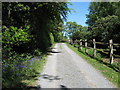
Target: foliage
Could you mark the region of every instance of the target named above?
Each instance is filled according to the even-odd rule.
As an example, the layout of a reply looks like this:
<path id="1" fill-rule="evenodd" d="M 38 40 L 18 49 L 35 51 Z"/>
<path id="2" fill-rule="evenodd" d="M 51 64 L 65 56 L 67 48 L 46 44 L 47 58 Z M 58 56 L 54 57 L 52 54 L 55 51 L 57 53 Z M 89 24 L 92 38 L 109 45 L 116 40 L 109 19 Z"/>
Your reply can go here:
<path id="1" fill-rule="evenodd" d="M 16 84 L 20 83 L 21 80 L 26 79 L 24 78 L 31 73 L 28 73 L 32 71 L 31 70 L 30 66 L 32 63 L 33 62 L 29 62 L 29 59 L 32 57 L 29 55 L 25 56 L 27 55 L 23 54 L 20 55 L 14 52 L 12 52 L 9 54 L 9 58 L 6 60 L 2 60 L 2 67 L 3 81 L 3 88 L 6 87 L 14 87 L 14 84 L 18 85 Z M 12 81 L 12 83 L 9 82 Z"/>
<path id="2" fill-rule="evenodd" d="M 54 44 L 54 38 L 52 33 L 50 33 L 50 41 L 51 45 Z"/>
<path id="3" fill-rule="evenodd" d="M 65 26 L 63 22 L 56 22 L 54 25 L 53 23 L 54 27 L 53 25 L 53 30 L 50 31 L 53 33 L 53 34 L 55 42 L 61 42 L 63 38 L 63 34 L 65 29 Z"/>
<path id="4" fill-rule="evenodd" d="M 120 7 L 120 2 L 91 2 L 89 7 L 89 11 L 90 11 L 88 15 L 87 14 L 87 18 L 88 18 L 86 23 L 89 25 L 89 31 L 90 31 L 89 35 L 89 39 L 97 38 L 96 39 L 98 40 L 96 41 L 101 41 L 108 42 L 108 40 L 113 39 L 113 42 L 120 43 L 119 40 L 120 32 L 119 34 L 120 20 L 120 12 L 119 12 L 120 10 L 119 5 Z"/>
<path id="5" fill-rule="evenodd" d="M 6 45 L 9 44 L 14 45 L 12 44 L 20 46 L 18 45 L 29 41 L 30 35 L 28 33 L 29 26 L 25 26 L 27 27 L 23 29 L 18 29 L 17 27 L 11 26 L 8 28 L 5 26 L 4 25 L 2 31 L 3 29 L 3 35 L 2 36 L 3 42 L 2 43 Z"/>
<path id="6" fill-rule="evenodd" d="M 28 48 L 28 46 L 30 43 L 30 42 L 34 43 L 30 46 L 29 47 L 29 51 L 30 49 L 32 50 L 28 52 L 34 52 L 35 47 L 36 48 L 38 48 L 42 51 L 43 51 L 49 47 L 50 45 L 49 39 L 50 41 L 49 33 L 56 30 L 55 27 L 59 26 L 57 24 L 59 22 L 63 22 L 61 21 L 66 20 L 66 16 L 68 12 L 67 4 L 64 2 L 59 3 L 53 2 L 54 3 L 42 2 L 37 3 L 31 2 L 32 3 L 22 2 L 21 3 L 15 2 L 11 2 L 9 3 L 3 3 L 3 25 L 7 27 L 14 26 L 14 27 L 23 28 L 24 26 L 31 25 L 31 27 L 29 31 L 29 33 L 32 37 L 31 41 L 26 45 L 25 46 L 24 48 Z M 42 42 L 40 43 L 36 43 L 40 41 Z M 61 27 L 57 27 L 59 28 Z M 44 47 L 43 45 L 44 43 Z M 21 48 L 23 48 L 22 46 Z M 39 13 L 40 12 L 42 13 Z"/>
<path id="7" fill-rule="evenodd" d="M 86 39 L 86 35 L 88 34 L 83 31 L 77 31 L 73 33 L 71 37 L 73 40 L 77 40 L 75 39 L 79 40 L 82 39 Z"/>
<path id="8" fill-rule="evenodd" d="M 96 20 L 102 18 L 100 17 L 105 17 L 109 15 L 109 16 L 114 15 L 118 16 L 120 13 L 119 14 L 120 7 L 119 9 L 120 2 L 115 3 L 117 2 L 91 2 L 89 7 L 89 11 L 90 11 L 88 15 L 87 16 L 88 19 L 86 23 L 91 26 L 92 25 L 94 24 Z"/>
<path id="9" fill-rule="evenodd" d="M 29 77 L 29 73 L 31 75 L 33 71 L 32 70 L 30 64 L 32 62 L 36 60 L 30 61 L 29 62 L 33 56 L 37 56 L 42 57 L 41 54 L 42 53 L 46 52 L 50 46 L 54 43 L 54 35 L 53 33 L 57 31 L 61 32 L 61 29 L 62 25 L 59 25 L 58 22 L 62 23 L 64 19 L 65 20 L 66 20 L 67 12 L 68 14 L 69 10 L 66 2 L 59 2 L 61 3 L 55 2 L 5 2 L 3 3 L 2 4 L 2 15 L 3 17 L 2 22 L 3 26 L 2 30 L 3 34 L 3 41 L 2 39 L 3 45 L 3 53 L 2 51 L 3 58 L 2 63 L 3 61 L 3 87 L 12 87 L 18 84 L 18 82 L 21 82 L 21 80 L 26 79 Z M 12 81 L 14 81 L 12 83 L 8 83 Z M 10 72 L 10 76 L 9 74 Z"/>
<path id="10" fill-rule="evenodd" d="M 68 36 L 70 36 L 76 31 L 81 30 L 81 28 L 82 26 L 77 24 L 76 22 L 67 22 L 66 25 L 66 30 L 68 34 Z"/>
<path id="11" fill-rule="evenodd" d="M 55 38 L 55 41 L 58 42 L 62 41 L 63 37 L 63 36 L 62 32 L 58 32 L 53 34 Z"/>
<path id="12" fill-rule="evenodd" d="M 92 29 L 91 34 L 94 36 L 91 38 L 96 38 L 97 41 L 100 41 L 107 42 L 111 39 L 115 40 L 113 41 L 116 42 L 120 43 L 120 42 L 116 40 L 119 38 L 120 38 L 119 28 L 118 28 L 120 25 L 120 21 L 118 21 L 118 16 L 112 15 L 114 16 L 107 16 L 107 17 L 96 20 L 95 24 L 91 26 Z"/>
<path id="13" fill-rule="evenodd" d="M 79 25 L 75 22 L 67 22 L 66 25 L 66 29 L 67 35 L 73 40 L 77 40 L 75 39 L 79 40 L 82 39 L 86 39 L 88 34 L 89 34 L 88 29 L 88 27 L 86 26 Z"/>
<path id="14" fill-rule="evenodd" d="M 68 41 L 68 37 L 67 36 L 63 36 L 62 40 L 60 41 L 63 42 L 67 42 Z"/>
<path id="15" fill-rule="evenodd" d="M 28 54 L 29 55 L 23 54 L 18 54 L 14 52 L 15 53 L 10 53 L 13 55 L 8 55 L 11 57 L 7 59 L 9 60 L 3 60 L 2 65 L 3 63 L 2 67 L 3 81 L 2 79 L 3 88 L 10 88 L 18 86 L 16 87 L 19 88 L 25 88 L 24 84 L 25 85 L 29 83 L 22 83 L 22 81 L 29 80 L 33 79 L 33 78 L 36 74 L 37 72 L 38 74 L 38 70 L 42 68 L 42 66 L 38 66 L 44 63 L 43 60 L 43 58 L 36 57 L 32 58 L 34 57 L 30 57 L 32 56 Z"/>

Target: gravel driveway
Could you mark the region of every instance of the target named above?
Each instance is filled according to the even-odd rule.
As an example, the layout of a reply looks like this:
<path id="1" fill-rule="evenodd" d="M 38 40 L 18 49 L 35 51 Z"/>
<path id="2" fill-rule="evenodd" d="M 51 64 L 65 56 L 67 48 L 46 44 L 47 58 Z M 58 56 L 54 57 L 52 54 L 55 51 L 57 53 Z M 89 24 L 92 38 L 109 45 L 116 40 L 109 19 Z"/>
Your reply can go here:
<path id="1" fill-rule="evenodd" d="M 106 79 L 99 71 L 94 68 L 83 59 L 75 53 L 70 49 L 68 48 L 66 44 L 62 43 L 57 43 L 53 49 L 51 54 L 48 56 L 47 60 L 48 60 L 46 64 L 42 73 L 41 72 L 41 77 L 39 77 L 38 84 L 39 84 L 41 88 L 114 88 L 114 86 L 107 80 Z"/>

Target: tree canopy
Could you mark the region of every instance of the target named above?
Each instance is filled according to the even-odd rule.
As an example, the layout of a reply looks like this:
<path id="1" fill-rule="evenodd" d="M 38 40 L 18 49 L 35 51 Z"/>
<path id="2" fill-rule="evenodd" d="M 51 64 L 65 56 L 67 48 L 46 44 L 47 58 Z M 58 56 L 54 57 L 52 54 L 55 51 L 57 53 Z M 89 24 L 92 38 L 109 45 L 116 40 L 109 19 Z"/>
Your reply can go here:
<path id="1" fill-rule="evenodd" d="M 87 19 L 88 18 L 86 23 L 89 25 L 89 30 L 91 34 L 90 35 L 90 39 L 95 38 L 99 41 L 109 42 L 108 41 L 108 40 L 113 39 L 114 42 L 120 43 L 118 39 L 119 39 L 120 33 L 119 34 L 120 20 L 120 2 L 91 2 L 89 8 L 89 14 L 87 15 Z"/>
<path id="2" fill-rule="evenodd" d="M 87 28 L 88 30 L 87 26 L 78 25 L 76 22 L 67 22 L 66 25 L 66 29 L 67 35 L 73 40 L 75 40 L 78 39 L 76 40 L 85 39 L 88 33 Z"/>
<path id="3" fill-rule="evenodd" d="M 33 75 L 34 68 L 32 68 L 30 63 L 34 61 L 30 61 L 31 58 L 35 56 L 39 56 L 40 58 L 41 53 L 43 54 L 48 51 L 50 46 L 53 45 L 54 41 L 59 41 L 62 39 L 63 21 L 65 21 L 68 13 L 69 13 L 70 10 L 68 9 L 67 4 L 66 2 L 6 2 L 2 3 L 2 23 L 3 27 L 2 28 L 2 48 L 3 46 L 2 54 L 3 74 L 3 87 L 12 87 L 15 85 L 20 85 L 18 84 L 22 81 L 21 80 L 28 78 L 30 74 Z M 12 83 L 9 83 L 9 81 L 12 81 Z"/>

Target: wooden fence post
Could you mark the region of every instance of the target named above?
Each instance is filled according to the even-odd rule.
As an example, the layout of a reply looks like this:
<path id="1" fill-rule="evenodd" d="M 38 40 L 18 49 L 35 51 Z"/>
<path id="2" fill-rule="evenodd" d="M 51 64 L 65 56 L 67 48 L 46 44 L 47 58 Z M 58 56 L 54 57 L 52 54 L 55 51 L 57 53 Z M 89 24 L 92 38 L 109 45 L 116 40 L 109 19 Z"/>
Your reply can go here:
<path id="1" fill-rule="evenodd" d="M 114 63 L 113 62 L 113 40 L 112 39 L 110 40 L 109 41 L 110 53 L 110 64 Z"/>
<path id="2" fill-rule="evenodd" d="M 72 46 L 74 44 L 73 40 L 71 40 L 72 42 Z"/>
<path id="3" fill-rule="evenodd" d="M 82 51 L 82 39 L 80 39 L 80 48 Z"/>
<path id="4" fill-rule="evenodd" d="M 75 39 L 73 43 L 74 45 L 75 48 Z"/>
<path id="5" fill-rule="evenodd" d="M 78 49 L 79 49 L 79 42 L 80 41 L 76 40 L 76 44 Z"/>
<path id="6" fill-rule="evenodd" d="M 85 41 L 85 52 L 87 53 L 88 52 L 87 45 L 87 38 Z"/>
<path id="7" fill-rule="evenodd" d="M 78 49 L 78 40 L 76 40 L 76 46 Z"/>
<path id="8" fill-rule="evenodd" d="M 77 38 L 75 41 L 75 47 L 78 47 L 76 46 L 77 44 Z"/>
<path id="9" fill-rule="evenodd" d="M 70 43 L 72 46 L 73 42 L 72 39 L 70 39 Z"/>
<path id="10" fill-rule="evenodd" d="M 94 51 L 94 58 L 96 55 L 96 43 L 95 39 L 93 39 Z"/>

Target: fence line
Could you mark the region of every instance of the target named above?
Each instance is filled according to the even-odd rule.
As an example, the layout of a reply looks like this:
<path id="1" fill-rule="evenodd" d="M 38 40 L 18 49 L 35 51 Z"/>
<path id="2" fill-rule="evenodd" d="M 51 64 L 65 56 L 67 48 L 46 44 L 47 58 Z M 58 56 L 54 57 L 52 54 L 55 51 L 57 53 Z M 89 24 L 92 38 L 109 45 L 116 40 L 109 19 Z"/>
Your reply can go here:
<path id="1" fill-rule="evenodd" d="M 94 51 L 94 58 L 96 55 L 96 43 L 95 39 L 93 39 Z"/>
<path id="2" fill-rule="evenodd" d="M 116 46 L 119 46 L 120 44 L 114 43 L 113 42 L 112 38 L 110 41 L 109 39 L 109 43 L 100 42 L 96 42 L 96 40 L 95 39 L 87 41 L 87 39 L 83 40 L 81 39 L 79 40 L 75 40 L 74 42 L 70 40 L 70 43 L 73 44 L 74 44 L 74 46 L 78 45 L 78 48 L 82 50 L 83 48 L 84 47 L 85 47 L 85 52 L 88 53 L 88 49 L 92 49 L 91 48 L 93 49 L 93 54 L 95 58 L 96 56 L 96 54 L 97 50 L 102 52 L 106 54 L 109 54 L 110 59 L 109 57 L 110 63 L 111 65 L 113 62 L 114 56 L 120 56 L 118 55 L 114 55 L 113 52 L 114 51 L 115 51 L 117 50 L 113 48 L 114 44 Z M 109 49 L 106 51 L 110 51 L 108 52 L 104 52 L 104 49 L 100 49 L 96 48 L 96 44 L 108 45 Z M 88 47 L 88 42 L 92 42 L 93 43 L 93 47 Z M 84 45 L 83 44 L 84 41 Z"/>
<path id="3" fill-rule="evenodd" d="M 109 40 L 110 52 L 110 64 L 114 63 L 113 62 L 113 40 L 111 40 L 113 39 Z"/>

